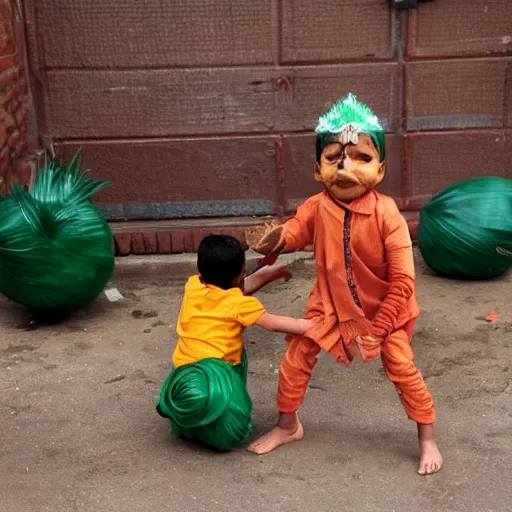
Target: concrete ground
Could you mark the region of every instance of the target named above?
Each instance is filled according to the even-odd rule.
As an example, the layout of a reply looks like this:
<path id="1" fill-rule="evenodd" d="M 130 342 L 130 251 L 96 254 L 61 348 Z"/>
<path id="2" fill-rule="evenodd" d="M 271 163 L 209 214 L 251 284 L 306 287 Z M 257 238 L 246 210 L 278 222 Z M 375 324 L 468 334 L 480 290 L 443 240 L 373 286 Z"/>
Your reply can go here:
<path id="1" fill-rule="evenodd" d="M 103 295 L 89 308 L 60 323 L 28 330 L 24 309 L 0 299 L 0 511 L 5 512 L 213 512 L 236 511 L 459 512 L 503 512 L 512 510 L 512 282 L 510 277 L 491 282 L 477 283 L 458 282 L 434 277 L 421 265 L 418 277 L 418 294 L 423 313 L 418 323 L 414 346 L 416 360 L 436 401 L 438 413 L 437 433 L 446 464 L 441 473 L 427 478 L 416 475 L 418 452 L 415 425 L 406 418 L 391 383 L 387 382 L 379 363 L 341 367 L 327 356 L 320 359 L 302 413 L 306 439 L 260 458 L 242 450 L 218 455 L 171 438 L 167 423 L 154 412 L 158 390 L 170 369 L 170 356 L 177 337 L 169 326 L 176 321 L 183 285 L 154 273 L 137 278 L 120 272 L 113 282 L 125 299 L 111 304 Z M 283 337 L 253 327 L 246 333 L 250 365 L 249 388 L 254 400 L 255 436 L 270 428 L 275 420 L 274 400 L 279 362 L 284 349 Z M 301 316 L 315 275 L 309 261 L 294 264 L 295 276 L 289 283 L 271 285 L 258 295 L 270 311 Z M 494 310 L 500 314 L 497 323 L 487 323 L 483 317 Z"/>

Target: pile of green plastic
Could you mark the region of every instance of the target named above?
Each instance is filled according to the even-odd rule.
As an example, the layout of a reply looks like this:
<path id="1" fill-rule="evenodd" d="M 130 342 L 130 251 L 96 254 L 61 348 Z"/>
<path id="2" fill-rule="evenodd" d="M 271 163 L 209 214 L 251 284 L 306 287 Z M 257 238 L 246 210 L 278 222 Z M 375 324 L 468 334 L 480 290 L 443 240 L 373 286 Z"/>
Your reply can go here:
<path id="1" fill-rule="evenodd" d="M 448 187 L 433 198 L 422 210 L 420 216 L 419 244 L 420 250 L 427 264 L 440 274 L 456 278 L 471 279 L 483 279 L 497 277 L 508 271 L 512 266 L 512 180 L 498 177 L 480 177 L 458 182 Z"/>
<path id="2" fill-rule="evenodd" d="M 99 295 L 112 274 L 114 267 L 114 258 L 111 231 L 104 217 L 92 203 L 89 198 L 108 183 L 94 180 L 85 176 L 81 169 L 80 152 L 77 152 L 66 170 L 58 162 L 45 159 L 44 165 L 39 171 L 29 192 L 20 186 L 14 186 L 11 194 L 0 198 L 0 291 L 12 300 L 37 311 L 46 312 L 64 312 L 87 305 Z"/>
<path id="3" fill-rule="evenodd" d="M 244 359 L 241 364 L 234 366 L 220 359 L 208 358 L 194 363 L 181 366 L 172 371 L 162 387 L 157 406 L 158 413 L 171 421 L 172 433 L 176 436 L 203 444 L 217 451 L 227 452 L 236 446 L 244 444 L 252 433 L 252 401 L 246 389 L 247 361 L 244 354 Z"/>

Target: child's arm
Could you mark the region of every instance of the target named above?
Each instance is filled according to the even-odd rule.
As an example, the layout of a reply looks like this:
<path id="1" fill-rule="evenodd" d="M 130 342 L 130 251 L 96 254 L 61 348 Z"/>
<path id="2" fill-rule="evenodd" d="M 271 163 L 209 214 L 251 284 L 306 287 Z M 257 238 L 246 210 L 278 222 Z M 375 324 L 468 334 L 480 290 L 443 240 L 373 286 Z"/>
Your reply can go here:
<path id="1" fill-rule="evenodd" d="M 303 335 L 314 326 L 314 320 L 298 319 L 290 317 L 271 314 L 266 312 L 255 322 L 255 324 L 269 331 L 275 332 L 279 332 L 297 335 Z"/>
<path id="2" fill-rule="evenodd" d="M 264 286 L 272 281 L 283 278 L 287 280 L 291 278 L 291 273 L 287 270 L 286 265 L 279 265 L 276 264 L 263 267 L 259 269 L 252 274 L 246 277 L 244 281 L 244 295 L 251 295 L 256 292 Z"/>
<path id="3" fill-rule="evenodd" d="M 396 324 L 399 318 L 409 306 L 409 300 L 415 291 L 415 271 L 412 244 L 407 224 L 395 205 L 392 210 L 388 212 L 386 227 L 385 245 L 388 270 L 389 289 L 380 306 L 372 322 L 372 336 L 381 340 L 396 329 Z"/>

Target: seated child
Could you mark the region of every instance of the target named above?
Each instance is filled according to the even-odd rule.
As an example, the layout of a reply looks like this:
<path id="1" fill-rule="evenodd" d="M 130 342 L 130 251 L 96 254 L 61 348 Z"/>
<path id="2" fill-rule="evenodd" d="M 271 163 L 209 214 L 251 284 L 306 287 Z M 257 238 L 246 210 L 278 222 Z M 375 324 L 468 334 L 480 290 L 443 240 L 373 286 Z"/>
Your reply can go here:
<path id="1" fill-rule="evenodd" d="M 237 445 L 244 444 L 252 432 L 252 402 L 246 390 L 247 362 L 243 341 L 243 329 L 254 324 L 271 331 L 302 335 L 312 326 L 313 321 L 269 314 L 259 300 L 250 295 L 269 282 L 287 275 L 286 267 L 279 265 L 266 266 L 245 278 L 245 254 L 242 245 L 233 237 L 225 235 L 209 235 L 202 241 L 198 250 L 198 265 L 199 275 L 192 276 L 187 282 L 177 325 L 178 342 L 173 355 L 174 369 L 165 382 L 160 393 L 157 410 L 160 415 L 170 419 L 173 433 L 178 436 L 203 443 L 216 450 L 227 451 Z"/>

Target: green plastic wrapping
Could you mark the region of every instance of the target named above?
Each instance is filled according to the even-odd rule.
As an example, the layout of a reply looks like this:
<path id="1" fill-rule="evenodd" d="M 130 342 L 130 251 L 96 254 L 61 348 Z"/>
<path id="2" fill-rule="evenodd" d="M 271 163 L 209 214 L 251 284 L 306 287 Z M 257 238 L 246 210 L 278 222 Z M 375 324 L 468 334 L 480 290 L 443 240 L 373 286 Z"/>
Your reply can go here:
<path id="1" fill-rule="evenodd" d="M 234 366 L 220 359 L 208 358 L 174 369 L 163 384 L 158 401 L 157 410 L 160 415 L 170 419 L 173 435 L 203 444 L 216 451 L 225 452 L 246 442 L 252 432 L 252 401 L 246 389 L 247 361 L 245 353 L 241 364 Z"/>
<path id="2" fill-rule="evenodd" d="M 114 270 L 114 259 L 111 231 L 103 215 L 90 201 L 90 197 L 109 182 L 90 179 L 80 170 L 80 152 L 77 152 L 66 170 L 55 161 L 45 160 L 44 166 L 40 168 L 29 191 L 19 186 L 14 186 L 11 195 L 0 197 L 0 292 L 14 301 L 39 312 L 64 312 L 85 306 L 94 300 L 101 292 Z"/>
<path id="3" fill-rule="evenodd" d="M 442 191 L 430 200 L 420 212 L 419 245 L 423 257 L 429 266 L 438 273 L 450 277 L 466 279 L 486 279 L 500 276 L 512 268 L 512 180 L 503 178 L 489 176 L 470 179 L 453 184 Z"/>

